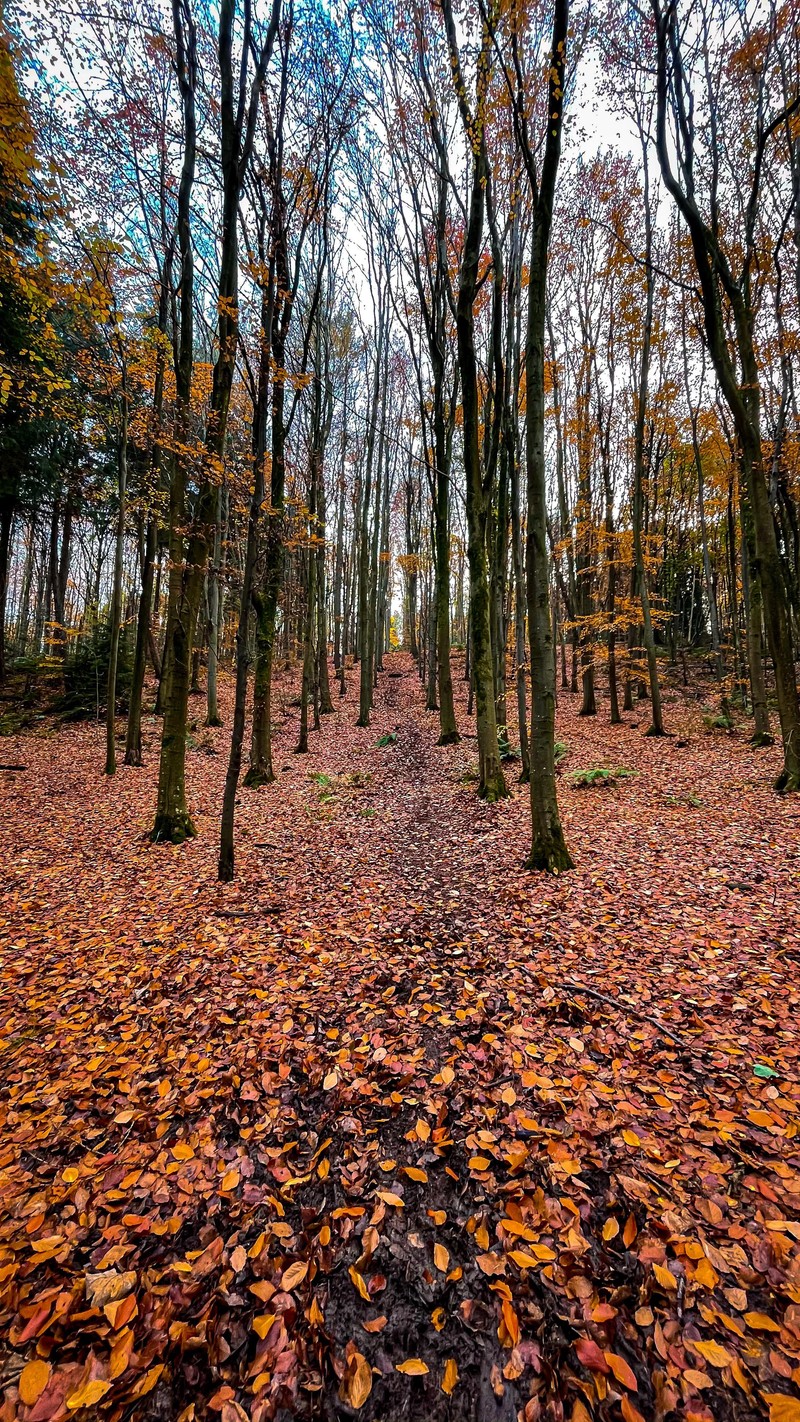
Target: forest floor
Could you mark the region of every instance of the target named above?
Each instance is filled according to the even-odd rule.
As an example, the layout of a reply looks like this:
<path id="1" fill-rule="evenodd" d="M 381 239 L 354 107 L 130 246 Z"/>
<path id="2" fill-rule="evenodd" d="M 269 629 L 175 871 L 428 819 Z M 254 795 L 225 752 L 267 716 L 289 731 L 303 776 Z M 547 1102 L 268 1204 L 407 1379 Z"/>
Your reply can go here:
<path id="1" fill-rule="evenodd" d="M 554 881 L 526 872 L 529 802 L 510 764 L 511 797 L 491 807 L 476 799 L 476 743 L 462 702 L 462 744 L 441 749 L 409 657 L 389 656 L 370 728 L 355 728 L 354 685 L 299 757 L 293 679 L 276 696 L 278 783 L 238 795 L 236 882 L 217 884 L 218 817 L 230 729 L 196 730 L 188 757 L 190 798 L 200 834 L 182 847 L 151 845 L 159 724 L 146 720 L 146 768 L 103 779 L 102 727 L 84 724 L 2 739 L 0 791 L 0 1422 L 58 1419 L 379 1419 L 383 1422 L 560 1422 L 800 1418 L 800 803 L 772 795 L 779 754 L 703 728 L 701 699 L 675 685 L 665 699 L 670 739 L 646 739 L 647 703 L 619 727 L 576 717 L 575 697 L 560 696 L 560 802 L 577 870 Z M 602 765 L 633 771 L 610 787 L 576 788 L 569 773 Z"/>

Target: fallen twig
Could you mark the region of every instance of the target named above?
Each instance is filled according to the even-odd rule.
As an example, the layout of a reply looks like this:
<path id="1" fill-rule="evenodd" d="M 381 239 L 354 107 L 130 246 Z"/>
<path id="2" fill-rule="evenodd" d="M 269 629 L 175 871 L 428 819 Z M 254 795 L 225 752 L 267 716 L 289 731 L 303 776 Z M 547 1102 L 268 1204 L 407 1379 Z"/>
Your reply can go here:
<path id="1" fill-rule="evenodd" d="M 638 1017 L 654 1026 L 658 1030 L 684 1049 L 688 1049 L 692 1044 L 668 1027 L 659 1019 L 640 1011 L 634 1007 L 610 996 L 594 988 L 579 982 L 572 978 L 568 978 L 570 985 L 582 992 L 610 1006 Z"/>

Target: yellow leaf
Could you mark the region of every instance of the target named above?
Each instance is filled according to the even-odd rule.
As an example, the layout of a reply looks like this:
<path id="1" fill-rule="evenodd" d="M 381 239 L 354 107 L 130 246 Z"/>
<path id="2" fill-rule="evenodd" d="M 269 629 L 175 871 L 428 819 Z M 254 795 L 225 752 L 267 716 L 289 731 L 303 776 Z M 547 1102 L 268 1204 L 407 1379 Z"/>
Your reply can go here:
<path id="1" fill-rule="evenodd" d="M 448 1085 L 452 1083 L 455 1078 L 455 1073 L 452 1067 L 446 1065 L 442 1069 L 440 1074 L 443 1084 Z"/>
<path id="2" fill-rule="evenodd" d="M 337 1071 L 333 1070 L 326 1075 L 323 1081 L 323 1088 L 326 1092 L 332 1089 L 339 1083 L 339 1075 Z"/>
<path id="3" fill-rule="evenodd" d="M 410 1180 L 420 1183 L 428 1183 L 428 1175 L 424 1170 L 414 1167 L 404 1167 L 404 1172 Z"/>
<path id="4" fill-rule="evenodd" d="M 397 1208 L 403 1208 L 405 1203 L 402 1198 L 395 1193 L 388 1191 L 377 1190 L 376 1194 L 383 1202 Z"/>
<path id="5" fill-rule="evenodd" d="M 534 1256 L 540 1261 L 548 1262 L 553 1261 L 557 1258 L 556 1252 L 548 1246 L 542 1244 L 532 1243 L 529 1247 Z"/>
<path id="6" fill-rule="evenodd" d="M 471 1170 L 480 1171 L 484 1171 L 488 1169 L 490 1165 L 490 1160 L 483 1156 L 474 1156 L 468 1160 L 468 1165 Z"/>
<path id="7" fill-rule="evenodd" d="M 372 1370 L 365 1357 L 359 1353 L 354 1353 L 349 1361 L 352 1371 L 347 1384 L 347 1396 L 351 1406 L 356 1410 L 361 1408 L 369 1396 L 372 1389 Z"/>
<path id="8" fill-rule="evenodd" d="M 737 1383 L 748 1396 L 752 1396 L 752 1388 L 748 1377 L 741 1365 L 738 1359 L 734 1359 L 731 1369 L 732 1375 Z"/>
<path id="9" fill-rule="evenodd" d="M 239 1171 L 235 1169 L 231 1169 L 224 1174 L 221 1184 L 221 1191 L 231 1191 L 238 1186 L 240 1179 L 240 1175 Z"/>
<path id="10" fill-rule="evenodd" d="M 436 1243 L 433 1250 L 434 1262 L 437 1269 L 445 1274 L 449 1265 L 449 1253 L 446 1247 L 440 1243 Z"/>
<path id="11" fill-rule="evenodd" d="M 710 1339 L 709 1341 L 698 1341 L 693 1345 L 695 1350 L 700 1353 L 703 1358 L 714 1366 L 720 1368 L 731 1365 L 734 1361 L 734 1355 L 725 1348 Z"/>
<path id="12" fill-rule="evenodd" d="M 79 1177 L 79 1170 L 75 1167 L 67 1167 L 62 1173 L 61 1177 L 64 1182 L 70 1184 L 75 1182 Z"/>
<path id="13" fill-rule="evenodd" d="M 186 1161 L 194 1157 L 195 1151 L 187 1142 L 179 1142 L 172 1150 L 172 1154 L 175 1159 L 182 1161 Z"/>
<path id="14" fill-rule="evenodd" d="M 626 1144 L 634 1148 L 641 1145 L 640 1137 L 632 1130 L 627 1129 L 622 1131 L 622 1137 Z"/>
<path id="15" fill-rule="evenodd" d="M 509 1252 L 508 1256 L 520 1269 L 537 1268 L 540 1262 L 533 1255 L 521 1250 L 513 1250 Z"/>
<path id="16" fill-rule="evenodd" d="M 253 1319 L 252 1327 L 259 1338 L 264 1339 L 275 1321 L 276 1314 L 266 1314 L 258 1316 Z"/>
<path id="17" fill-rule="evenodd" d="M 614 1238 L 619 1234 L 619 1224 L 617 1219 L 612 1216 L 607 1219 L 602 1231 L 602 1237 L 605 1241 L 609 1241 Z"/>
<path id="18" fill-rule="evenodd" d="M 430 1125 L 422 1119 L 418 1119 L 416 1123 L 415 1130 L 417 1137 L 424 1142 L 428 1141 L 430 1137 L 431 1131 Z"/>
<path id="19" fill-rule="evenodd" d="M 765 1393 L 761 1394 L 769 1407 L 769 1416 L 770 1422 L 800 1422 L 800 1399 L 794 1398 L 787 1394 L 779 1393 L 770 1394 Z"/>
<path id="20" fill-rule="evenodd" d="M 765 1331 L 780 1332 L 780 1325 L 767 1315 L 759 1312 L 749 1312 L 744 1315 L 745 1321 L 750 1328 Z"/>
<path id="21" fill-rule="evenodd" d="M 418 1358 L 411 1358 L 396 1366 L 396 1370 L 404 1374 L 411 1376 L 423 1376 L 429 1373 L 428 1365 L 422 1360 Z"/>
<path id="22" fill-rule="evenodd" d="M 358 1293 L 366 1302 L 370 1302 L 370 1296 L 365 1281 L 360 1273 L 352 1266 L 350 1266 L 348 1272 L 351 1279 Z"/>
<path id="23" fill-rule="evenodd" d="M 446 1315 L 443 1307 L 436 1307 L 431 1314 L 431 1321 L 437 1332 L 442 1331 L 446 1322 Z"/>
<path id="24" fill-rule="evenodd" d="M 441 1385 L 441 1389 L 448 1395 L 452 1394 L 459 1380 L 458 1368 L 455 1360 L 451 1358 L 446 1361 L 443 1379 Z"/>
<path id="25" fill-rule="evenodd" d="M 95 1405 L 111 1388 L 111 1382 L 100 1379 L 91 1380 L 65 1400 L 68 1410 L 74 1410 Z"/>
<path id="26" fill-rule="evenodd" d="M 51 1364 L 41 1359 L 34 1359 L 25 1366 L 19 1378 L 18 1384 L 20 1401 L 27 1406 L 33 1406 L 38 1400 L 50 1380 L 51 1372 Z"/>
<path id="27" fill-rule="evenodd" d="M 674 1275 L 664 1266 L 654 1263 L 653 1268 L 655 1276 L 659 1283 L 667 1290 L 677 1290 L 677 1282 Z"/>

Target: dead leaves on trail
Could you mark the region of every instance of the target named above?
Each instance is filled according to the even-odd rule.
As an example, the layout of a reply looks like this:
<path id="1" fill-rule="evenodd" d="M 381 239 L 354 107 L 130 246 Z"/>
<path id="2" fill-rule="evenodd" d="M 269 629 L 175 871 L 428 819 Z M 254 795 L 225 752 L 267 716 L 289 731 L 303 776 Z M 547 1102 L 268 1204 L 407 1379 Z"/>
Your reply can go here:
<path id="1" fill-rule="evenodd" d="M 703 739 L 694 770 L 704 776 L 704 821 L 664 808 L 665 787 L 690 783 L 685 751 L 570 717 L 564 736 L 593 762 L 632 764 L 638 776 L 595 802 L 565 787 L 564 804 L 580 869 L 555 885 L 522 872 L 528 818 L 523 792 L 497 808 L 478 805 L 462 781 L 470 748 L 434 749 L 412 675 L 388 681 L 388 703 L 362 734 L 347 701 L 302 767 L 293 760 L 278 793 L 241 794 L 242 880 L 228 891 L 216 887 L 211 830 L 181 850 L 148 848 L 140 837 L 152 787 L 143 773 L 122 771 L 112 788 L 94 774 L 95 731 L 76 729 L 24 749 L 35 770 L 22 799 L 4 804 L 3 843 L 16 846 L 0 907 L 3 941 L 0 1028 L 0 1327 L 4 1339 L 0 1422 L 62 1422 L 70 1417 L 269 1422 L 281 1415 L 313 1416 L 322 1396 L 362 1417 L 454 1418 L 495 1400 L 509 1418 L 714 1421 L 728 1397 L 737 1421 L 797 1422 L 800 1381 L 800 1245 L 798 912 L 786 882 L 797 852 L 796 811 L 780 802 L 766 831 L 757 787 L 733 793 L 752 774 L 753 751 Z M 221 758 L 189 757 L 200 815 L 217 813 Z M 349 787 L 323 815 L 310 769 Z M 398 725 L 397 742 L 385 750 L 375 740 Z"/>

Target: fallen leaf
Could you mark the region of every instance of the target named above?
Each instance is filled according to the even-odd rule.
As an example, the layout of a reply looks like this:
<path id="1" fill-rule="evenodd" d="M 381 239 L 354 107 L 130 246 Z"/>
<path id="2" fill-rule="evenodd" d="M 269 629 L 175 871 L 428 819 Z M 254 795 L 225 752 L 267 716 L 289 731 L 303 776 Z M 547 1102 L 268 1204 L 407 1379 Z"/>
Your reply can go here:
<path id="1" fill-rule="evenodd" d="M 451 1358 L 446 1361 L 441 1387 L 441 1390 L 449 1396 L 454 1390 L 459 1380 L 458 1368 L 455 1359 Z"/>
<path id="2" fill-rule="evenodd" d="M 20 1400 L 27 1406 L 32 1407 L 37 1401 L 49 1382 L 52 1372 L 51 1365 L 47 1361 L 40 1359 L 34 1359 L 26 1364 L 20 1375 L 18 1384 Z"/>

